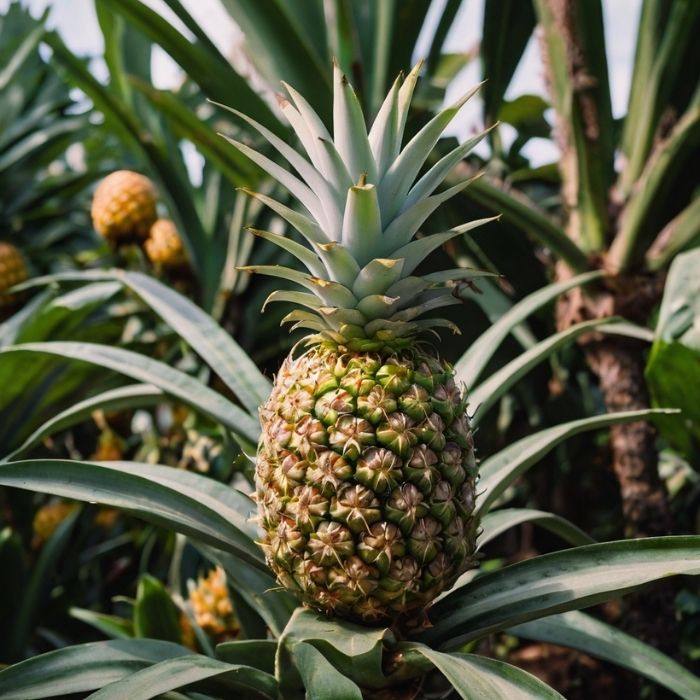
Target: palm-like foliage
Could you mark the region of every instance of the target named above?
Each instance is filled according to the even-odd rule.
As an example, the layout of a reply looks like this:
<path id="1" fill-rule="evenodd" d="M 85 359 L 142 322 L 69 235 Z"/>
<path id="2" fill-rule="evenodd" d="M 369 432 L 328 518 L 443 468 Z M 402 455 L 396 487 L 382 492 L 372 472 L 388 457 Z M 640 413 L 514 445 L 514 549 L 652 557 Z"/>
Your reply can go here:
<path id="1" fill-rule="evenodd" d="M 160 466 L 126 462 L 94 463 L 47 460 L 5 461 L 0 467 L 0 484 L 108 504 L 187 535 L 200 551 L 226 569 L 231 586 L 274 637 L 230 643 L 217 648 L 217 659 L 195 655 L 182 647 L 144 640 L 100 643 L 57 651 L 15 666 L 0 674 L 0 688 L 7 697 L 39 698 L 103 688 L 95 697 L 113 697 L 136 688 L 144 697 L 215 678 L 195 687 L 212 697 L 224 697 L 234 688 L 245 688 L 251 697 L 303 697 L 304 691 L 324 697 L 367 697 L 383 686 L 419 687 L 436 668 L 463 698 L 493 697 L 497 689 L 530 697 L 559 697 L 551 690 L 517 668 L 465 652 L 464 643 L 521 624 L 524 636 L 568 643 L 629 667 L 689 698 L 697 691 L 697 680 L 660 653 L 593 619 L 560 614 L 603 601 L 673 573 L 700 574 L 696 555 L 698 538 L 676 537 L 597 544 L 566 520 L 550 514 L 524 509 L 492 509 L 506 502 L 509 485 L 563 441 L 577 433 L 654 415 L 648 411 L 597 416 L 545 429 L 484 458 L 481 467 L 483 493 L 477 506 L 483 519 L 482 545 L 513 525 L 529 521 L 545 526 L 575 547 L 489 573 L 466 576 L 428 612 L 432 627 L 416 631 L 409 641 L 398 641 L 390 629 L 369 629 L 323 619 L 299 608 L 286 592 L 278 591 L 255 543 L 256 531 L 248 518 L 254 506 L 245 494 L 205 477 Z M 95 344 L 64 341 L 22 344 L 5 348 L 0 355 L 79 360 L 119 372 L 185 402 L 226 428 L 244 449 L 250 450 L 258 439 L 257 410 L 270 385 L 231 338 L 190 301 L 140 273 L 106 272 L 64 273 L 52 280 L 105 282 L 110 279 L 128 287 L 171 325 L 219 375 L 239 401 L 238 405 L 182 371 L 127 350 Z M 496 382 L 477 379 L 504 337 L 527 316 L 559 294 L 597 275 L 592 273 L 538 292 L 514 307 L 457 365 L 460 377 L 473 383 L 475 395 L 502 396 L 525 370 L 545 358 L 563 338 L 539 344 L 499 370 Z M 15 460 L 53 429 L 51 420 L 12 455 Z M 635 326 L 597 323 L 599 330 L 614 334 L 639 335 Z M 81 418 L 79 406 L 62 415 L 62 426 Z M 621 658 L 620 648 L 639 653 L 635 662 Z M 274 674 L 268 660 L 276 654 Z"/>
<path id="2" fill-rule="evenodd" d="M 92 231 L 86 205 L 87 188 L 99 174 L 99 169 L 89 172 L 71 167 L 67 157 L 69 147 L 87 136 L 90 129 L 90 111 L 71 97 L 69 84 L 61 79 L 40 54 L 39 46 L 46 36 L 45 17 L 36 20 L 18 3 L 13 2 L 0 20 L 0 127 L 0 236 L 20 248 L 34 268 L 45 271 L 73 264 L 70 257 L 96 247 L 97 240 Z"/>
<path id="3" fill-rule="evenodd" d="M 698 538 L 675 537 L 597 544 L 566 520 L 554 514 L 522 508 L 506 508 L 513 482 L 572 435 L 660 415 L 646 410 L 593 416 L 543 429 L 482 458 L 480 511 L 483 521 L 482 546 L 509 528 L 528 521 L 547 528 L 575 547 L 496 571 L 468 575 L 428 612 L 433 627 L 399 641 L 391 630 L 361 628 L 315 617 L 277 589 L 254 542 L 257 534 L 247 519 L 254 507 L 244 493 L 200 476 L 142 463 L 87 463 L 36 459 L 19 461 L 45 436 L 81 420 L 96 406 L 130 406 L 168 396 L 182 401 L 223 427 L 244 453 L 251 454 L 258 438 L 257 411 L 271 385 L 237 343 L 193 303 L 144 275 L 111 271 L 61 275 L 41 282 L 89 282 L 85 293 L 105 285 L 122 285 L 164 319 L 225 384 L 225 396 L 212 390 L 211 383 L 130 349 L 80 341 L 20 342 L 0 351 L 0 364 L 10 374 L 30 358 L 49 375 L 53 367 L 108 369 L 139 383 L 105 390 L 60 412 L 48 405 L 29 431 L 4 446 L 5 462 L 0 465 L 0 484 L 109 504 L 186 535 L 203 555 L 224 565 L 235 592 L 249 608 L 248 640 L 218 646 L 214 658 L 195 654 L 180 646 L 151 640 L 122 640 L 62 649 L 0 672 L 2 697 L 28 698 L 97 691 L 93 697 L 152 696 L 179 688 L 189 697 L 227 697 L 239 691 L 250 697 L 370 698 L 384 686 L 454 697 L 560 697 L 553 691 L 513 666 L 475 655 L 472 643 L 502 629 L 526 638 L 569 645 L 631 669 L 687 698 L 700 694 L 698 681 L 672 660 L 606 624 L 576 611 L 675 573 L 698 574 Z M 98 0 L 112 78 L 109 87 L 100 86 L 54 35 L 48 39 L 57 60 L 90 97 L 161 186 L 172 214 L 185 234 L 202 283 L 204 307 L 213 308 L 218 287 L 228 293 L 236 281 L 232 266 L 248 260 L 240 229 L 245 216 L 242 201 L 226 191 L 230 185 L 259 185 L 261 175 L 214 136 L 222 114 L 214 105 L 200 122 L 190 111 L 202 108 L 204 97 L 236 107 L 285 139 L 288 130 L 270 107 L 229 64 L 177 0 L 167 1 L 195 38 L 190 41 L 138 0 Z M 408 64 L 429 3 L 417 3 L 415 13 L 403 13 L 395 3 L 222 2 L 245 30 L 250 53 L 263 80 L 311 86 L 310 97 L 322 116 L 330 103 L 329 55 L 336 55 L 343 69 L 355 77 L 367 114 L 375 114 L 390 77 Z M 472 389 L 472 402 L 482 404 L 476 424 L 536 365 L 593 328 L 606 339 L 652 339 L 644 328 L 599 318 L 568 326 L 538 342 L 526 325 L 529 316 L 563 293 L 602 278 L 595 270 L 541 289 L 512 305 L 495 285 L 484 283 L 483 307 L 495 322 L 456 363 L 457 374 Z M 527 234 L 579 272 L 593 268 L 611 233 L 584 245 L 572 228 L 497 180 L 484 179 L 460 195 L 461 204 L 504 214 L 508 237 Z M 491 0 L 485 13 L 484 71 L 495 79 L 486 85 L 485 106 L 488 121 L 502 113 L 504 95 L 536 17 L 527 3 L 509 3 L 505 14 L 496 13 Z M 586 234 L 601 222 L 601 182 L 611 184 L 609 140 L 592 147 L 584 135 L 570 143 L 579 163 L 607 167 L 607 180 L 577 178 Z M 162 45 L 190 76 L 177 95 L 151 89 L 145 41 L 138 51 L 123 52 L 124 42 L 134 42 L 134 28 Z M 425 109 L 437 107 L 449 72 L 464 63 L 440 59 L 441 44 L 460 3 L 448 1 L 438 18 L 421 93 Z M 194 194 L 175 146 L 182 137 L 190 138 L 215 167 L 204 170 L 205 198 Z M 687 110 L 686 135 L 669 151 L 658 145 L 648 168 L 677 154 L 677 182 L 683 182 L 684 145 L 694 136 L 693 104 L 680 88 L 672 88 L 674 105 Z M 640 35 L 639 75 L 648 77 L 661 26 L 647 8 Z M 619 180 L 628 206 L 639 199 L 643 183 L 664 184 L 643 170 Z M 694 241 L 692 209 L 678 219 L 683 235 L 665 250 L 675 251 Z M 527 349 L 506 362 L 494 353 L 511 333 Z M 555 103 L 560 115 L 570 115 L 571 86 L 563 77 Z M 661 123 L 662 84 L 646 123 L 652 134 Z M 507 47 L 497 40 L 501 21 L 519 30 Z M 687 188 L 677 187 L 678 202 L 669 206 L 669 218 L 690 202 Z M 620 269 L 647 257 L 640 241 L 630 257 L 620 255 Z M 494 130 L 492 143 L 506 173 L 513 169 Z M 520 173 L 519 187 L 531 194 L 536 174 Z M 591 11 L 591 37 L 602 38 L 595 2 Z M 533 288 L 533 279 L 514 278 L 517 291 Z M 468 255 L 485 260 L 483 248 L 471 242 Z M 537 4 L 540 19 L 548 26 L 548 3 Z M 237 212 L 230 229 L 221 226 L 234 204 Z M 241 121 L 232 135 L 244 141 L 249 135 Z M 546 46 L 555 52 L 559 43 L 550 30 Z M 649 138 L 636 167 L 648 157 L 653 139 Z M 625 233 L 625 240 L 642 241 L 648 235 Z M 411 116 L 410 132 L 423 117 L 420 112 Z M 674 34 L 662 40 L 674 47 Z"/>

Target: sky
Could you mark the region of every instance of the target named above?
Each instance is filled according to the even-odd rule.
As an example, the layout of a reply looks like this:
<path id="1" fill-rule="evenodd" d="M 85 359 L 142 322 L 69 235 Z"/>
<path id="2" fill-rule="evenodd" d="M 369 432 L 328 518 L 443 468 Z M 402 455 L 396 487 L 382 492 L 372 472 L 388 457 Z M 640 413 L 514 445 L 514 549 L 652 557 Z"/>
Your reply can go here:
<path id="1" fill-rule="evenodd" d="M 642 0 L 603 0 L 613 113 L 617 117 L 624 114 L 629 91 L 635 34 Z M 56 28 L 68 46 L 77 54 L 99 57 L 104 46 L 94 10 L 94 0 L 21 0 L 35 15 L 50 6 L 49 26 Z M 241 39 L 241 32 L 222 7 L 220 0 L 182 0 L 183 4 L 225 54 L 229 54 L 232 44 Z M 451 30 L 446 39 L 444 50 L 448 52 L 462 52 L 475 45 L 478 40 L 483 13 L 483 0 L 464 0 Z M 537 43 L 531 40 L 506 95 L 507 100 L 523 94 L 546 94 Z M 167 88 L 178 83 L 179 67 L 157 46 L 153 58 L 153 74 L 156 87 Z M 464 139 L 482 127 L 478 102 L 470 101 L 456 118 L 448 132 Z M 445 102 L 453 102 L 480 80 L 479 62 L 472 62 L 452 81 Z M 533 138 L 525 151 L 535 166 L 555 160 L 557 156 L 555 145 L 546 140 Z M 145 0 L 148 4 L 183 30 L 182 26 L 162 0 Z M 431 26 L 446 0 L 433 0 L 426 27 Z M 414 58 L 418 59 L 426 50 L 430 31 L 424 31 L 419 39 Z M 104 78 L 106 71 L 97 59 L 92 68 L 98 76 Z M 197 157 L 192 153 L 189 160 L 192 171 L 197 169 Z M 4 12 L 11 0 L 0 0 L 0 13 Z M 506 125 L 504 136 L 505 143 L 509 140 Z"/>

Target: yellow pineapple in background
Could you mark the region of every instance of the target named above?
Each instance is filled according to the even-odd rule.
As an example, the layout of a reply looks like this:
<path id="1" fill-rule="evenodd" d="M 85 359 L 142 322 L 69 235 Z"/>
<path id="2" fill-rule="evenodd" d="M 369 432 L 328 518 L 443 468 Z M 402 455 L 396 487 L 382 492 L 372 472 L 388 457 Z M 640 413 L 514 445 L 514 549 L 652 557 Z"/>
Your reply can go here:
<path id="1" fill-rule="evenodd" d="M 33 546 L 38 547 L 48 540 L 66 517 L 75 510 L 77 504 L 64 501 L 53 501 L 44 505 L 36 511 L 33 521 L 33 529 L 34 537 L 32 542 Z"/>
<path id="2" fill-rule="evenodd" d="M 125 443 L 123 439 L 116 433 L 109 428 L 105 428 L 101 432 L 96 449 L 90 459 L 97 461 L 116 461 L 123 459 Z"/>
<path id="3" fill-rule="evenodd" d="M 160 218 L 151 227 L 148 239 L 144 242 L 144 248 L 147 256 L 154 265 L 158 265 L 165 270 L 173 272 L 186 269 L 188 265 L 187 257 L 182 240 L 178 233 L 173 220 Z"/>
<path id="4" fill-rule="evenodd" d="M 206 577 L 200 578 L 196 586 L 192 586 L 189 593 L 189 598 L 197 625 L 218 643 L 235 639 L 240 635 L 240 626 L 228 591 L 226 575 L 222 567 L 216 567 Z"/>
<path id="5" fill-rule="evenodd" d="M 151 227 L 157 218 L 156 206 L 157 202 L 157 194 L 153 182 L 143 175 L 132 171 L 120 170 L 112 173 L 103 179 L 98 186 L 93 197 L 91 212 L 94 227 L 107 241 L 116 246 L 133 242 L 140 242 L 147 238 Z"/>
<path id="6" fill-rule="evenodd" d="M 9 243 L 0 241 L 0 320 L 11 314 L 19 299 L 18 294 L 10 294 L 6 291 L 13 286 L 26 280 L 29 275 L 27 267 L 23 256 L 16 246 Z"/>

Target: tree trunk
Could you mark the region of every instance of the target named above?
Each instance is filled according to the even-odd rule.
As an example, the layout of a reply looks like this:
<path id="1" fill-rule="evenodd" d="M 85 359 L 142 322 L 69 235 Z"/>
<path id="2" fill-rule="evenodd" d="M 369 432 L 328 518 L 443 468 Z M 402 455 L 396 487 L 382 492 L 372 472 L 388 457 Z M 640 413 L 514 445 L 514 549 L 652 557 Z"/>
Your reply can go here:
<path id="1" fill-rule="evenodd" d="M 655 444 L 656 433 L 652 425 L 644 421 L 611 427 L 610 433 L 612 467 L 619 485 L 627 537 L 663 536 L 672 533 L 673 526 L 667 491 L 658 474 L 658 455 Z M 644 373 L 644 346 L 636 340 L 593 333 L 581 338 L 589 366 L 597 378 L 608 411 L 615 412 L 650 408 Z M 663 284 L 663 278 L 629 278 L 609 279 L 610 289 L 596 294 L 587 294 L 581 289 L 572 290 L 558 301 L 556 313 L 558 331 L 584 320 L 620 315 L 637 322 L 647 318 L 651 308 L 658 300 Z M 673 656 L 677 652 L 679 631 L 675 618 L 674 598 L 678 588 L 674 582 L 666 581 L 625 599 L 623 625 L 632 635 Z M 571 274 L 561 263 L 557 268 L 557 277 L 562 279 Z"/>
<path id="2" fill-rule="evenodd" d="M 612 465 L 620 486 L 622 505 L 628 537 L 641 537 L 665 535 L 673 531 L 666 489 L 658 475 L 658 457 L 655 445 L 656 432 L 648 422 L 640 421 L 611 428 Z M 643 372 L 642 349 L 637 342 L 624 339 L 606 339 L 589 344 L 586 349 L 587 362 L 599 380 L 600 387 L 609 411 L 624 411 L 644 409 L 650 407 Z"/>

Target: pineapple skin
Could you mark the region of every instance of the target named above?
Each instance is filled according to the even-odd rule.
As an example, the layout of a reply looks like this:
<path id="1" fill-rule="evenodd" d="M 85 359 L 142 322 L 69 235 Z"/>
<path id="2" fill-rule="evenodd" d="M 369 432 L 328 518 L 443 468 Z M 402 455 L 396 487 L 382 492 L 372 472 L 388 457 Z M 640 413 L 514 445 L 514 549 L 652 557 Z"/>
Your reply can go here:
<path id="1" fill-rule="evenodd" d="M 95 230 L 114 246 L 146 240 L 150 229 L 157 218 L 156 208 L 157 194 L 153 182 L 148 178 L 136 172 L 121 169 L 112 173 L 103 179 L 95 190 L 91 210 L 91 214 Z"/>
<path id="2" fill-rule="evenodd" d="M 188 265 L 186 254 L 182 242 L 173 221 L 161 218 L 155 221 L 150 230 L 148 239 L 144 242 L 144 249 L 149 260 L 154 264 L 159 265 L 164 269 L 172 271 L 186 269 Z"/>
<path id="3" fill-rule="evenodd" d="M 20 251 L 12 244 L 5 242 L 0 242 L 0 321 L 10 315 L 20 299 L 20 296 L 16 294 L 9 294 L 6 290 L 28 279 L 29 275 L 25 261 Z"/>
<path id="4" fill-rule="evenodd" d="M 413 349 L 378 353 L 346 352 L 319 344 L 296 359 L 290 354 L 279 371 L 270 398 L 261 409 L 262 434 L 256 468 L 256 497 L 266 559 L 283 587 L 297 594 L 306 605 L 324 613 L 367 624 L 410 622 L 410 612 L 422 609 L 472 564 L 478 525 L 474 512 L 477 467 L 465 399 L 454 382 L 452 369 L 426 346 L 415 344 Z"/>

